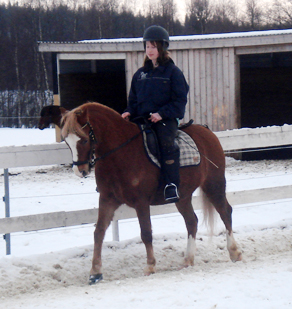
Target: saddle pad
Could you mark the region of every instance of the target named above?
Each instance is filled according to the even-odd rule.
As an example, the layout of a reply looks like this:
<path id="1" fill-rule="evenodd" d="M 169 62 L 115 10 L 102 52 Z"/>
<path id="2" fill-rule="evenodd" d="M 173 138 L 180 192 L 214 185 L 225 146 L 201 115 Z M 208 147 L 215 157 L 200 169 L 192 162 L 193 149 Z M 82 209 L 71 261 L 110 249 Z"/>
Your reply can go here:
<path id="1" fill-rule="evenodd" d="M 200 154 L 196 145 L 193 139 L 186 133 L 184 131 L 178 130 L 178 132 L 177 136 L 175 140 L 180 150 L 180 167 L 192 166 L 197 165 L 200 163 Z M 146 132 L 144 131 L 143 130 L 143 134 L 144 146 L 146 151 L 149 158 L 154 164 L 160 168 L 160 163 L 156 157 L 151 153 L 148 147 L 147 142 Z"/>

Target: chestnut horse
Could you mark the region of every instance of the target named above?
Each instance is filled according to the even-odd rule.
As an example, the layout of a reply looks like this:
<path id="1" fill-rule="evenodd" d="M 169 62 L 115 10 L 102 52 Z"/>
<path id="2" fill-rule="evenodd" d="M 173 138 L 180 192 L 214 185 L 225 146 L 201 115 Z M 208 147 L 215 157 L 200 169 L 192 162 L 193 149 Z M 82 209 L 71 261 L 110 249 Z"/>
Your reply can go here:
<path id="1" fill-rule="evenodd" d="M 94 236 L 94 250 L 89 282 L 91 285 L 102 279 L 102 264 L 101 253 L 104 236 L 117 208 L 124 203 L 136 210 L 141 230 L 141 238 L 146 247 L 147 263 L 145 274 L 154 273 L 156 263 L 152 243 L 152 234 L 150 216 L 150 205 L 158 205 L 165 204 L 159 168 L 149 161 L 144 149 L 141 131 L 136 124 L 125 120 L 115 111 L 103 105 L 96 103 L 86 103 L 71 111 L 67 111 L 62 118 L 62 135 L 72 152 L 73 158 L 73 169 L 76 175 L 83 177 L 89 174 L 91 166 L 95 166 L 95 178 L 100 195 L 99 200 L 99 214 Z M 192 207 L 192 194 L 200 186 L 207 201 L 204 207 L 209 216 L 216 209 L 225 225 L 227 233 L 227 248 L 232 261 L 239 261 L 242 257 L 233 236 L 232 225 L 232 208 L 226 198 L 225 189 L 226 185 L 225 174 L 225 157 L 218 138 L 206 127 L 199 125 L 192 125 L 182 130 L 193 138 L 201 155 L 201 161 L 199 165 L 180 168 L 180 174 L 181 182 L 179 190 L 180 200 L 175 204 L 178 210 L 184 218 L 188 235 L 188 240 L 186 254 L 184 262 L 185 266 L 194 265 L 195 241 L 197 230 L 198 219 Z"/>

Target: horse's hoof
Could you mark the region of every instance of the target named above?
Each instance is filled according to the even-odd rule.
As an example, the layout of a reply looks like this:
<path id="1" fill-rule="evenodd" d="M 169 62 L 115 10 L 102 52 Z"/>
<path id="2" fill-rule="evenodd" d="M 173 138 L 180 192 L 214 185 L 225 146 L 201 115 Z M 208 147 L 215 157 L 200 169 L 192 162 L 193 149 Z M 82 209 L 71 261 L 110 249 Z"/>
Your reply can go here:
<path id="1" fill-rule="evenodd" d="M 183 266 L 186 268 L 192 266 L 194 266 L 194 258 L 185 258 L 184 261 Z"/>
<path id="2" fill-rule="evenodd" d="M 92 285 L 97 283 L 103 279 L 103 278 L 102 274 L 97 274 L 95 275 L 90 275 L 89 280 L 89 285 Z"/>
<path id="3" fill-rule="evenodd" d="M 156 273 L 156 269 L 155 265 L 147 265 L 144 269 L 144 275 L 146 276 L 150 276 L 148 275 L 154 274 Z"/>
<path id="4" fill-rule="evenodd" d="M 239 251 L 235 251 L 237 252 L 232 252 L 232 254 L 230 254 L 231 261 L 235 263 L 235 262 L 240 261 L 242 261 L 242 253 Z"/>

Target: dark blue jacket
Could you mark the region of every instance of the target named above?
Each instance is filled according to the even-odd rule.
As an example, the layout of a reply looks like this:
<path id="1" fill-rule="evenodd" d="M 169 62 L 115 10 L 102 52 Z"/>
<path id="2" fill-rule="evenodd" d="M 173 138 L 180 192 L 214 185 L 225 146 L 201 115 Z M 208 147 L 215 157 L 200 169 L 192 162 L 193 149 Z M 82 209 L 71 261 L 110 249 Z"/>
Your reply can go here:
<path id="1" fill-rule="evenodd" d="M 148 61 L 145 66 L 139 69 L 133 76 L 129 95 L 127 111 L 131 114 L 131 118 L 134 118 L 138 116 L 147 116 L 151 113 L 158 112 L 163 119 L 168 118 L 177 118 L 181 119 L 184 117 L 185 109 L 189 87 L 181 70 L 175 65 L 171 59 L 163 65 L 160 65 L 156 68 L 153 69 L 152 61 Z"/>

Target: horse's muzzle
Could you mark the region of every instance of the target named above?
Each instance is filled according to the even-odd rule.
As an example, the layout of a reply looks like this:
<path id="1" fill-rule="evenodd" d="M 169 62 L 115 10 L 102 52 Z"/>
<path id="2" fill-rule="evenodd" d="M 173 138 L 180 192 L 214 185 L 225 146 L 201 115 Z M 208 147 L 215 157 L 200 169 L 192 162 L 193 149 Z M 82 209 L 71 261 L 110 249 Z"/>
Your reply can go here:
<path id="1" fill-rule="evenodd" d="M 90 171 L 90 168 L 88 164 L 84 164 L 77 166 L 78 165 L 73 165 L 73 170 L 75 174 L 79 177 L 84 178 L 88 175 L 89 175 Z"/>

